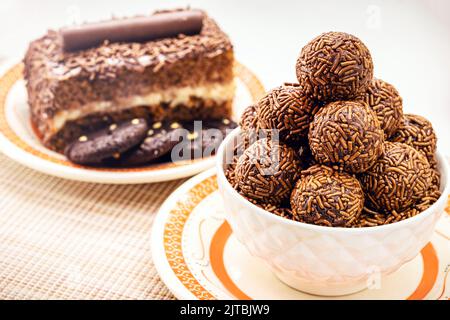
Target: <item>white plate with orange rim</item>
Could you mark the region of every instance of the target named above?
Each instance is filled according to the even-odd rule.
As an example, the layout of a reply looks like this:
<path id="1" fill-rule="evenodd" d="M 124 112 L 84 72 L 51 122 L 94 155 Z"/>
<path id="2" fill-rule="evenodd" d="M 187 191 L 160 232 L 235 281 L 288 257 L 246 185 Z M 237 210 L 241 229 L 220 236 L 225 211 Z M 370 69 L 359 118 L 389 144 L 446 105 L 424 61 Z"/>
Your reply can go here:
<path id="1" fill-rule="evenodd" d="M 259 259 L 250 255 L 242 244 L 238 242 L 224 217 L 222 200 L 217 188 L 215 169 L 211 169 L 190 179 L 173 192 L 160 209 L 155 219 L 152 232 L 152 254 L 155 265 L 162 279 L 177 298 L 182 299 L 317 299 L 331 298 L 310 295 L 291 288 L 279 281 Z M 370 289 L 334 299 L 450 299 L 450 223 L 450 207 L 447 205 L 447 212 L 439 223 L 431 241 L 422 249 L 421 254 L 392 274 L 381 278 L 367 278 Z"/>
<path id="2" fill-rule="evenodd" d="M 8 62 L 3 65 L 0 80 L 0 151 L 14 160 L 37 171 L 63 178 L 89 182 L 122 184 L 160 182 L 191 176 L 212 167 L 214 163 L 214 157 L 174 163 L 165 163 L 136 168 L 95 168 L 77 165 L 70 162 L 63 156 L 44 147 L 34 132 L 31 125 L 25 85 L 22 74 L 23 70 L 23 63 Z M 264 88 L 256 76 L 242 64 L 236 62 L 234 67 L 237 87 L 233 106 L 235 115 L 239 115 L 243 108 L 251 104 L 264 94 Z"/>

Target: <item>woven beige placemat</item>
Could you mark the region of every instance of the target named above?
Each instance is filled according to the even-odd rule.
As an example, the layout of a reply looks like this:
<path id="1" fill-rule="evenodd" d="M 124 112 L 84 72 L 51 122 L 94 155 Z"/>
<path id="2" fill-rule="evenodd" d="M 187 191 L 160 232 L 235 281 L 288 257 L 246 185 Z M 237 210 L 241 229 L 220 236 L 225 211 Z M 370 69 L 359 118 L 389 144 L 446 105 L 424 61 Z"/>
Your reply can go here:
<path id="1" fill-rule="evenodd" d="M 15 163 L 0 153 L 0 299 L 173 299 L 174 297 L 159 278 L 151 258 L 150 240 L 152 223 L 158 208 L 171 192 L 185 180 L 180 180 L 164 183 L 140 185 L 104 185 L 63 180 L 39 173 Z"/>

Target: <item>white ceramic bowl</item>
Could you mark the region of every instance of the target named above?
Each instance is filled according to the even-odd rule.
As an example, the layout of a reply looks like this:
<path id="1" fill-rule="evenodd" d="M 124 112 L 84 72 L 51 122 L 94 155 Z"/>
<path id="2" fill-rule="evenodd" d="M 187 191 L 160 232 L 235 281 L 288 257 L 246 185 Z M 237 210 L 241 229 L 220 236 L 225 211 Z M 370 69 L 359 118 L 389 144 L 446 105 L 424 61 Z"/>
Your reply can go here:
<path id="1" fill-rule="evenodd" d="M 224 174 L 225 156 L 239 132 L 239 128 L 233 131 L 223 142 L 217 154 L 217 175 L 219 189 L 224 201 L 226 218 L 238 240 L 246 247 L 251 254 L 263 259 L 280 280 L 292 287 L 305 292 L 319 295 L 332 296 L 349 294 L 369 287 L 377 278 L 395 271 L 407 262 L 414 258 L 430 240 L 436 224 L 444 210 L 449 190 L 449 171 L 447 162 L 441 154 L 437 153 L 438 167 L 441 174 L 441 186 L 442 196 L 428 209 L 416 216 L 396 223 L 376 227 L 356 228 L 334 228 L 314 225 L 292 221 L 270 213 L 250 203 L 237 193 L 228 182 Z"/>

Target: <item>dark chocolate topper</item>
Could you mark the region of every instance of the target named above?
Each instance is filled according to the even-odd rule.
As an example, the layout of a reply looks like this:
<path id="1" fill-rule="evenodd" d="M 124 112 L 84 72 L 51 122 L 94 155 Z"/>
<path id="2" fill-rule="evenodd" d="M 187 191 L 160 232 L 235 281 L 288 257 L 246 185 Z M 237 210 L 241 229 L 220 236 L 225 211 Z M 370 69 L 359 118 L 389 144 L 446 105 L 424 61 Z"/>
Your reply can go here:
<path id="1" fill-rule="evenodd" d="M 191 35 L 200 33 L 203 23 L 203 12 L 195 10 L 184 10 L 171 12 L 159 13 L 145 17 L 137 17 L 113 20 L 102 22 L 64 28 L 60 31 L 62 39 L 64 51 L 69 52 L 87 49 L 93 47 L 100 45 L 105 41 L 114 42 L 140 42 L 169 37 L 174 37 L 180 34 Z"/>

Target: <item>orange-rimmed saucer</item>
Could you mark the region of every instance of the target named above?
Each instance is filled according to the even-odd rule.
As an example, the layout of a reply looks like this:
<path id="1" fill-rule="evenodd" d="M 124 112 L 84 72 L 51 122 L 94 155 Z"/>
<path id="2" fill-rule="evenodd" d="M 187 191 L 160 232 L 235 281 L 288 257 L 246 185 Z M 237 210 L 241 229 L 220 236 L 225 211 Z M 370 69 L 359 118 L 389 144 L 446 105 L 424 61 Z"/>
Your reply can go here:
<path id="1" fill-rule="evenodd" d="M 217 189 L 217 183 L 214 168 L 190 179 L 181 186 L 166 200 L 155 219 L 152 235 L 152 255 L 159 274 L 171 291 L 180 299 L 320 299 L 324 297 L 310 295 L 291 288 L 280 282 L 258 258 L 252 257 L 233 235 L 231 228 L 224 219 L 222 199 Z M 421 254 L 392 274 L 379 278 L 374 274 L 372 278 L 368 278 L 369 289 L 350 295 L 336 298 L 341 299 L 448 299 L 450 295 L 450 280 L 447 276 L 450 271 L 450 215 L 443 216 L 431 241 L 422 249 Z"/>
<path id="2" fill-rule="evenodd" d="M 130 183 L 144 183 L 166 181 L 191 176 L 212 167 L 214 163 L 214 157 L 183 162 L 158 164 L 137 168 L 94 168 L 77 165 L 70 162 L 63 156 L 44 147 L 39 140 L 31 126 L 25 84 L 22 74 L 23 70 L 23 63 L 14 64 L 10 62 L 5 65 L 0 80 L 0 151 L 14 160 L 37 171 L 63 178 L 90 182 L 123 184 Z M 236 116 L 240 115 L 242 109 L 251 104 L 264 94 L 264 89 L 260 81 L 250 70 L 237 61 L 234 68 L 237 87 L 233 108 Z"/>

